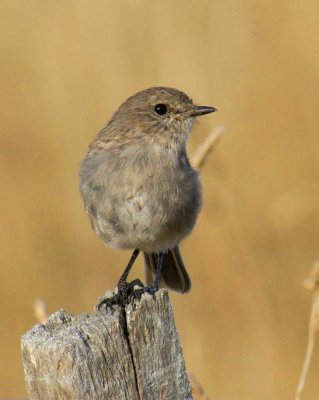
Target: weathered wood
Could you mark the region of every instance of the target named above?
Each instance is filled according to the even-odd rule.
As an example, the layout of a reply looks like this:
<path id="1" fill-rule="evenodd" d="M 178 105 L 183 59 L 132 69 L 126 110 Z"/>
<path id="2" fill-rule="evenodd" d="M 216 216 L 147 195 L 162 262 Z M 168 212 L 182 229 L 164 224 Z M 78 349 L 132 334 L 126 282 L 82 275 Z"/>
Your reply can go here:
<path id="1" fill-rule="evenodd" d="M 144 293 L 139 301 L 135 301 L 124 308 L 117 306 L 107 311 L 97 311 L 89 315 L 71 316 L 63 310 L 54 313 L 45 325 L 38 324 L 22 337 L 22 351 L 27 389 L 31 399 L 43 400 L 72 399 L 80 400 L 84 399 L 149 400 L 192 400 L 191 389 L 186 372 L 181 348 L 173 317 L 172 310 L 166 289 L 160 289 L 154 297 Z"/>

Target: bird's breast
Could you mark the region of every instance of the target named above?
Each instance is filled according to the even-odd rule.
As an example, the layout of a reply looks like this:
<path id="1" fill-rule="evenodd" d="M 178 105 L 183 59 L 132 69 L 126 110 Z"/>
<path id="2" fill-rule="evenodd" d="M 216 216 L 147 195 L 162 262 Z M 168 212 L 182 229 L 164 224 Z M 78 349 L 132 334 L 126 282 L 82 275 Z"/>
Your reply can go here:
<path id="1" fill-rule="evenodd" d="M 106 242 L 114 246 L 127 248 L 136 247 L 146 251 L 159 251 L 173 247 L 189 234 L 195 223 L 201 204 L 201 188 L 198 173 L 192 169 L 186 156 L 176 154 L 168 149 L 152 151 L 139 147 L 125 148 L 121 152 L 104 154 L 98 162 L 96 157 L 92 160 L 88 159 L 82 164 L 81 189 L 86 208 L 96 233 Z"/>
<path id="2" fill-rule="evenodd" d="M 131 189 L 131 194 L 125 198 L 124 216 L 126 221 L 130 221 L 128 229 L 133 226 L 147 232 L 152 232 L 156 237 L 165 236 L 172 236 L 179 240 L 184 237 L 190 232 L 194 225 L 201 206 L 201 188 L 198 173 L 191 168 L 189 164 L 171 163 L 165 163 L 161 162 L 156 165 L 149 165 L 135 177 L 133 179 Z M 123 179 L 123 186 L 125 186 L 132 178 L 127 177 Z"/>

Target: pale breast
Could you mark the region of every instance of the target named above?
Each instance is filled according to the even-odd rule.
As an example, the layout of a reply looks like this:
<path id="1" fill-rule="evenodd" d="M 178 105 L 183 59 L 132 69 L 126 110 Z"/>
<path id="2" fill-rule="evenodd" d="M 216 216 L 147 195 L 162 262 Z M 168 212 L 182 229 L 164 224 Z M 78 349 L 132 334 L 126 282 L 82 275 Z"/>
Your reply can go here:
<path id="1" fill-rule="evenodd" d="M 127 248 L 137 248 L 151 252 L 162 251 L 173 247 L 189 234 L 195 223 L 201 204 L 201 190 L 198 173 L 191 168 L 186 158 L 180 157 L 177 162 L 173 162 L 167 153 L 159 157 L 149 152 L 145 158 L 145 148 L 141 154 L 141 149 L 136 148 L 124 157 L 123 153 L 117 159 L 105 156 L 97 166 L 95 158 L 94 172 L 90 173 L 82 173 L 81 190 L 88 215 L 89 215 L 94 229 L 103 240 L 114 247 Z M 83 169 L 90 170 L 89 160 Z"/>

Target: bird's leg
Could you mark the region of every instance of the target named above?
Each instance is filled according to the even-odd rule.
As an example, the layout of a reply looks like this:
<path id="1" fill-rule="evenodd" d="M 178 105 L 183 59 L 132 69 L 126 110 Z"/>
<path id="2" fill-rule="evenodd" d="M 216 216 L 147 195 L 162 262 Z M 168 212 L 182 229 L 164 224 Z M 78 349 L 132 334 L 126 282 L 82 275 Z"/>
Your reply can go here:
<path id="1" fill-rule="evenodd" d="M 118 288 L 119 292 L 125 290 L 128 284 L 127 283 L 127 279 L 130 272 L 136 259 L 138 256 L 140 251 L 139 249 L 135 249 L 133 252 L 128 264 L 120 278 L 118 284 Z"/>
<path id="2" fill-rule="evenodd" d="M 157 265 L 155 277 L 153 284 L 150 289 L 154 292 L 156 292 L 159 288 L 160 284 L 161 274 L 162 271 L 164 254 L 163 253 L 159 253 L 157 259 Z"/>
<path id="3" fill-rule="evenodd" d="M 121 305 L 127 304 L 128 297 L 129 293 L 128 292 L 132 285 L 134 286 L 137 282 L 137 279 L 130 284 L 127 283 L 127 279 L 135 261 L 138 256 L 140 251 L 139 249 L 135 249 L 132 254 L 130 259 L 126 267 L 119 280 L 118 285 L 118 293 L 113 296 L 114 297 L 102 299 L 98 305 L 98 309 L 101 309 L 101 305 L 111 306 L 117 304 L 123 304 Z"/>
<path id="4" fill-rule="evenodd" d="M 136 299 L 140 299 L 143 293 L 148 293 L 152 295 L 156 293 L 159 290 L 161 275 L 163 264 L 164 253 L 159 253 L 157 257 L 155 278 L 154 279 L 153 284 L 149 287 L 144 287 L 140 289 L 138 289 L 132 292 L 130 296 Z"/>

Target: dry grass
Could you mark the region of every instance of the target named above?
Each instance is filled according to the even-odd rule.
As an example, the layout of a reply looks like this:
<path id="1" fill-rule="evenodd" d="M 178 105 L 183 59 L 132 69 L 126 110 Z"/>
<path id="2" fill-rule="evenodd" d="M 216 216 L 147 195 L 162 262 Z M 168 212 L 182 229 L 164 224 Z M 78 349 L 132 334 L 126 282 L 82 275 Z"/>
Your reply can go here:
<path id="1" fill-rule="evenodd" d="M 207 160 L 208 157 L 211 153 L 215 147 L 219 140 L 221 135 L 224 133 L 224 128 L 223 126 L 219 126 L 212 131 L 203 142 L 203 143 L 199 145 L 192 158 L 192 165 L 196 168 L 201 169 L 204 165 Z"/>
<path id="2" fill-rule="evenodd" d="M 192 388 L 193 400 L 209 400 L 209 398 L 206 394 L 202 386 L 197 379 L 193 376 L 191 376 L 190 379 L 191 384 Z"/>
<path id="3" fill-rule="evenodd" d="M 301 395 L 305 387 L 306 378 L 309 371 L 310 363 L 314 352 L 315 344 L 316 337 L 319 331 L 319 261 L 314 266 L 311 272 L 307 278 L 304 283 L 305 288 L 313 292 L 313 298 L 309 322 L 308 342 L 304 361 L 301 374 L 297 388 L 295 400 L 301 400 Z"/>

